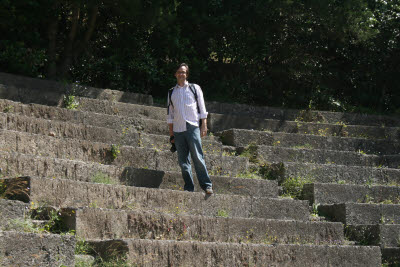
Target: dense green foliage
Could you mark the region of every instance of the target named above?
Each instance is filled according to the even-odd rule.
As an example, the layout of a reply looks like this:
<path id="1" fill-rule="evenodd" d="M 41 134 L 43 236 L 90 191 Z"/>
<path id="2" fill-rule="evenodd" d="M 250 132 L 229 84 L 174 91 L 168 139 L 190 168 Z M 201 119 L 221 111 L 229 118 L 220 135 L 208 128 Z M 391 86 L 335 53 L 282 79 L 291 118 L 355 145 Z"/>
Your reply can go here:
<path id="1" fill-rule="evenodd" d="M 171 1 L 161 0 L 144 1 L 140 0 L 36 0 L 1 0 L 0 5 L 0 29 L 3 34 L 0 43 L 0 71 L 61 80 L 72 81 L 99 87 L 146 93 L 165 98 L 167 89 L 175 84 L 173 75 L 176 65 L 181 62 L 187 62 L 191 69 L 190 81 L 198 83 L 203 87 L 207 99 L 242 102 L 261 105 L 353 111 L 400 112 L 400 1 L 368 0 L 208 0 L 200 1 L 178 0 Z"/>

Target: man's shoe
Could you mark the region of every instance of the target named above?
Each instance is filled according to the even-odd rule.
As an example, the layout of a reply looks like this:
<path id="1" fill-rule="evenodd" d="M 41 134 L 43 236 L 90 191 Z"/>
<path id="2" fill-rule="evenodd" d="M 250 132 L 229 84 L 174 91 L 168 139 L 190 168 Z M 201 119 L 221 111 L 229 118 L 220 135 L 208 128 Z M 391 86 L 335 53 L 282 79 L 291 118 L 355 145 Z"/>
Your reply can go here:
<path id="1" fill-rule="evenodd" d="M 209 195 L 213 194 L 213 192 L 212 188 L 208 188 L 205 190 L 206 194 L 210 194 Z"/>

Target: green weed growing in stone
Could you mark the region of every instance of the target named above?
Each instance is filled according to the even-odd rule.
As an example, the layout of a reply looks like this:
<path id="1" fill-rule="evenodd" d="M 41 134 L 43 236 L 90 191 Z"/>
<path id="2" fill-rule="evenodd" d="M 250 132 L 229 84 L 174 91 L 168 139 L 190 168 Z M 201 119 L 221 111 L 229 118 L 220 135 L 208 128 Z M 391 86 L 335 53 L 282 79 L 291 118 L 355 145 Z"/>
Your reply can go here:
<path id="1" fill-rule="evenodd" d="M 227 211 L 222 209 L 221 209 L 217 211 L 217 216 L 227 218 L 229 216 Z"/>
<path id="2" fill-rule="evenodd" d="M 380 204 L 394 204 L 393 200 L 389 199 L 386 199 L 382 201 L 381 200 Z"/>
<path id="3" fill-rule="evenodd" d="M 385 223 L 385 218 L 383 214 L 380 219 L 380 223 L 383 224 Z"/>
<path id="4" fill-rule="evenodd" d="M 47 222 L 44 227 L 44 230 L 47 232 L 58 234 L 64 233 L 68 232 L 68 229 L 64 223 L 61 217 L 61 213 L 59 211 L 55 210 L 51 210 L 48 215 L 49 217 Z"/>
<path id="5" fill-rule="evenodd" d="M 319 216 L 318 209 L 318 207 L 321 205 L 318 203 L 313 203 L 312 208 L 312 214 L 310 214 L 314 217 L 318 217 Z"/>
<path id="6" fill-rule="evenodd" d="M 288 196 L 297 199 L 301 198 L 302 190 L 304 185 L 308 183 L 312 183 L 313 181 L 312 179 L 304 177 L 298 176 L 296 177 L 289 177 L 284 180 L 281 185 L 283 190 L 283 196 Z"/>
<path id="7" fill-rule="evenodd" d="M 388 186 L 398 186 L 399 188 L 400 184 L 395 181 L 390 181 L 392 182 L 388 182 L 387 185 Z M 399 167 L 400 169 L 400 166 Z"/>
<path id="8" fill-rule="evenodd" d="M 303 144 L 305 145 L 300 145 L 294 146 L 291 148 L 298 149 L 313 149 L 312 145 L 308 144 Z"/>
<path id="9" fill-rule="evenodd" d="M 31 219 L 25 218 L 17 218 L 9 221 L 9 223 L 5 226 L 4 226 L 2 230 L 7 231 L 17 231 L 31 233 L 40 233 L 44 231 L 35 226 Z"/>
<path id="10" fill-rule="evenodd" d="M 315 134 L 317 135 L 327 137 L 325 136 L 329 136 L 329 128 L 324 128 L 326 129 L 319 129 L 317 133 Z"/>
<path id="11" fill-rule="evenodd" d="M 87 261 L 80 259 L 76 259 L 75 262 L 75 267 L 90 267 L 94 266 L 92 264 L 87 262 Z"/>
<path id="12" fill-rule="evenodd" d="M 365 203 L 373 203 L 374 200 L 375 199 L 367 194 L 365 197 Z"/>
<path id="13" fill-rule="evenodd" d="M 336 183 L 341 184 L 345 184 L 348 183 L 344 180 L 340 180 Z"/>
<path id="14" fill-rule="evenodd" d="M 254 163 L 258 163 L 257 154 L 257 150 L 258 148 L 256 144 L 252 143 L 248 145 L 240 154 L 241 157 L 246 157 L 248 158 L 250 162 Z"/>
<path id="15" fill-rule="evenodd" d="M 111 147 L 111 151 L 110 149 L 112 159 L 115 160 L 121 152 L 120 149 L 120 145 L 118 145 L 112 144 Z"/>
<path id="16" fill-rule="evenodd" d="M 262 162 L 264 163 L 260 163 L 258 167 L 258 174 L 261 175 L 262 178 L 268 180 L 278 180 L 281 178 L 283 178 L 285 171 L 285 167 L 283 163 L 272 163 Z"/>
<path id="17" fill-rule="evenodd" d="M 82 238 L 78 238 L 77 242 L 76 243 L 75 251 L 75 255 L 87 255 L 91 253 L 92 252 L 90 247 L 86 240 Z"/>
<path id="18" fill-rule="evenodd" d="M 272 145 L 274 146 L 278 146 L 282 143 L 278 140 L 274 142 L 273 143 Z"/>
<path id="19" fill-rule="evenodd" d="M 75 96 L 73 95 L 65 95 L 63 99 L 63 104 L 65 108 L 70 110 L 74 110 L 78 108 L 79 104 L 77 101 Z"/>
<path id="20" fill-rule="evenodd" d="M 127 261 L 126 257 L 113 257 L 111 258 L 106 259 L 108 260 L 104 260 L 100 258 L 97 258 L 97 259 L 94 266 L 101 267 L 132 267 L 137 265 L 135 265 L 127 262 Z"/>
<path id="21" fill-rule="evenodd" d="M 101 172 L 97 172 L 90 178 L 91 182 L 95 183 L 108 184 L 117 184 L 117 182 L 109 177 L 107 174 Z"/>
<path id="22" fill-rule="evenodd" d="M 374 181 L 372 177 L 370 176 L 365 183 L 367 187 L 370 187 L 374 185 Z"/>
<path id="23" fill-rule="evenodd" d="M 6 188 L 6 184 L 4 182 L 0 180 L 0 199 L 4 199 L 5 197 Z"/>
<path id="24" fill-rule="evenodd" d="M 9 106 L 6 106 L 3 110 L 4 113 L 12 112 L 14 108 L 12 105 L 7 105 Z"/>
<path id="25" fill-rule="evenodd" d="M 268 234 L 270 233 L 266 232 L 265 237 L 265 238 L 262 243 L 267 244 L 274 244 L 278 242 L 278 237 L 276 236 L 272 236 Z"/>
<path id="26" fill-rule="evenodd" d="M 364 151 L 360 149 L 356 152 L 362 155 L 366 155 L 366 151 L 365 153 Z"/>
<path id="27" fill-rule="evenodd" d="M 342 121 L 339 121 L 335 123 L 335 125 L 339 125 L 345 128 L 347 127 L 346 123 Z"/>
<path id="28" fill-rule="evenodd" d="M 231 151 L 230 152 L 228 151 L 223 151 L 222 154 L 222 156 L 226 156 L 231 157 L 235 156 L 235 152 Z"/>

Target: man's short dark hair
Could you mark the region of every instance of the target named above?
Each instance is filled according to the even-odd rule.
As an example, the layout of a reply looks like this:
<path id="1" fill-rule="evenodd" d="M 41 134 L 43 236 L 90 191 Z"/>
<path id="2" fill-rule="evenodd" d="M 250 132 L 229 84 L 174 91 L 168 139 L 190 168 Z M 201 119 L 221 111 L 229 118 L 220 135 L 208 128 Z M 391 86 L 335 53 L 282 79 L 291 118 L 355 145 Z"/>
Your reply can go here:
<path id="1" fill-rule="evenodd" d="M 186 63 L 182 63 L 177 67 L 175 72 L 177 72 L 178 69 L 182 67 L 186 67 L 186 73 L 188 77 L 189 73 L 189 67 Z"/>

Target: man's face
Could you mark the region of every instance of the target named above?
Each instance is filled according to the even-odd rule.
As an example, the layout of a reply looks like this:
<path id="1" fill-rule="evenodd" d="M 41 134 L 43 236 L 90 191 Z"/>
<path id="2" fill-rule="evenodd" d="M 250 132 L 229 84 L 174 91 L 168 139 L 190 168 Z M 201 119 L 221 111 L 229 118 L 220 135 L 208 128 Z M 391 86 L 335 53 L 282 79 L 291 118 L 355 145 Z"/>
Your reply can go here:
<path id="1" fill-rule="evenodd" d="M 175 76 L 177 80 L 178 83 L 181 83 L 186 81 L 187 77 L 186 67 L 184 66 L 181 67 L 176 71 Z"/>

